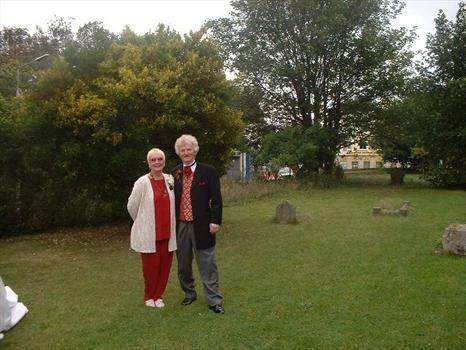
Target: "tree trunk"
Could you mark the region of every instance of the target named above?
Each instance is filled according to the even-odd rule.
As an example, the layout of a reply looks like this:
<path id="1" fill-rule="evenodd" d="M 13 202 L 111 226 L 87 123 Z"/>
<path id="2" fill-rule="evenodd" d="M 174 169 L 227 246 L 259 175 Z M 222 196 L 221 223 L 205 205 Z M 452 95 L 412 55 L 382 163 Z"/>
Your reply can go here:
<path id="1" fill-rule="evenodd" d="M 405 170 L 402 168 L 391 168 L 390 171 L 390 178 L 391 182 L 389 182 L 393 185 L 403 185 L 404 183 Z"/>

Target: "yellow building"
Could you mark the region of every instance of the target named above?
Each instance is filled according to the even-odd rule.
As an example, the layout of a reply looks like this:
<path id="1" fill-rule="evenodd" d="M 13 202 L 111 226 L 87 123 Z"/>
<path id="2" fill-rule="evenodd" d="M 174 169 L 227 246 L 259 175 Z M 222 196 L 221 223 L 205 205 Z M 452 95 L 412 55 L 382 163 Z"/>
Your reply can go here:
<path id="1" fill-rule="evenodd" d="M 341 148 L 336 161 L 344 170 L 363 169 L 375 169 L 383 167 L 383 160 L 381 156 L 377 150 L 373 149 L 366 145 L 352 144 L 352 145 L 342 149 Z"/>

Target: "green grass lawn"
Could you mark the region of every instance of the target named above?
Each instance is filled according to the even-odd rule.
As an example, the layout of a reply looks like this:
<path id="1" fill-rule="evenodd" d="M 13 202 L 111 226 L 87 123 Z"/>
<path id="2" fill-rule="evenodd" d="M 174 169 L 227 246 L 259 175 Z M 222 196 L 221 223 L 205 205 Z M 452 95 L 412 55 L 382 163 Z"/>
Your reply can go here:
<path id="1" fill-rule="evenodd" d="M 220 286 L 225 299 L 226 315 L 217 315 L 208 310 L 202 297 L 189 307 L 179 305 L 183 295 L 178 286 L 175 261 L 165 298 L 167 306 L 163 311 L 143 306 L 143 284 L 139 255 L 129 250 L 127 224 L 83 230 L 64 230 L 29 236 L 0 239 L 0 274 L 6 284 L 10 285 L 29 309 L 29 314 L 14 328 L 6 333 L 0 349 L 319 349 L 466 349 L 466 259 L 442 253 L 439 244 L 445 228 L 451 223 L 466 223 L 466 191 L 433 189 L 408 174 L 405 186 L 389 187 L 387 175 L 352 174 L 343 184 L 330 189 L 304 188 L 291 184 L 270 184 L 270 193 L 251 201 L 236 201 L 225 206 L 223 231 L 218 236 L 217 257 L 220 273 Z M 285 198 L 297 207 L 299 223 L 295 225 L 273 224 L 274 208 Z M 412 202 L 408 217 L 372 216 L 372 206 L 399 207 L 406 201 Z"/>

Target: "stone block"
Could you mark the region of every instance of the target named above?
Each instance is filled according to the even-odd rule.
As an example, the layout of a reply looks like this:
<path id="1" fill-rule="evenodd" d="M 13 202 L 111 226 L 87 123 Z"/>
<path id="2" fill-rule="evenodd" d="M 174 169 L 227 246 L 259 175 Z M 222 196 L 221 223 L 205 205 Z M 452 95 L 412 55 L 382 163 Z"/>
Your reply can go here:
<path id="1" fill-rule="evenodd" d="M 373 214 L 381 214 L 382 210 L 382 208 L 380 207 L 373 207 Z"/>
<path id="2" fill-rule="evenodd" d="M 372 212 L 375 215 L 399 216 L 407 216 L 409 211 L 410 202 L 409 201 L 405 201 L 403 205 L 398 209 L 387 209 L 379 207 L 373 207 Z"/>
<path id="3" fill-rule="evenodd" d="M 282 224 L 293 224 L 297 223 L 296 212 L 296 208 L 287 200 L 284 201 L 276 207 L 276 213 L 275 222 Z"/>
<path id="4" fill-rule="evenodd" d="M 443 249 L 454 254 L 466 256 L 466 224 L 450 224 L 446 229 L 442 238 L 442 243 Z"/>
<path id="5" fill-rule="evenodd" d="M 398 210 L 398 214 L 402 216 L 407 216 L 408 214 L 408 208 L 403 206 L 404 207 L 402 207 Z"/>

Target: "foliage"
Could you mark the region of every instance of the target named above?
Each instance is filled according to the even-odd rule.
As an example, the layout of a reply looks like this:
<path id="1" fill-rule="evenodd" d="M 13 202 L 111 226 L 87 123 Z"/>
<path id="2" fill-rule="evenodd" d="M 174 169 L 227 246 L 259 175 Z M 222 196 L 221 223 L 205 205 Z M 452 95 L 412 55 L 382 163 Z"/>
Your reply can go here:
<path id="1" fill-rule="evenodd" d="M 435 78 L 437 83 L 442 84 L 458 79 L 463 78 L 466 74 L 466 66 L 465 62 L 466 56 L 465 38 L 466 20 L 466 4 L 460 2 L 455 21 L 449 21 L 443 11 L 439 10 L 438 16 L 435 20 L 436 33 L 428 35 L 426 47 L 428 52 L 427 63 L 428 70 L 423 73 L 430 78 Z"/>
<path id="2" fill-rule="evenodd" d="M 427 66 L 423 75 L 427 81 L 424 98 L 422 104 L 426 116 L 426 120 L 421 129 L 421 136 L 425 152 L 425 170 L 427 178 L 435 184 L 443 186 L 466 186 L 466 130 L 466 32 L 466 4 L 460 4 L 455 21 L 448 21 L 441 10 L 436 20 L 436 33 L 428 36 L 427 45 L 428 53 Z"/>
<path id="3" fill-rule="evenodd" d="M 424 150 L 420 140 L 419 130 L 422 126 L 423 120 L 425 118 L 423 105 L 419 102 L 423 99 L 422 87 L 423 89 L 422 81 L 414 78 L 402 99 L 396 100 L 378 110 L 374 110 L 370 115 L 367 125 L 368 134 L 370 135 L 369 142 L 373 148 L 380 150 L 383 160 L 391 164 L 389 171 L 392 184 L 397 185 L 402 185 L 406 170 L 415 171 L 419 170 L 423 163 Z"/>
<path id="4" fill-rule="evenodd" d="M 2 218 L 0 224 L 2 230 L 24 229 L 29 230 L 41 229 L 52 226 L 75 225 L 104 222 L 127 216 L 125 203 L 134 181 L 146 171 L 145 156 L 149 148 L 159 147 L 167 152 L 167 173 L 177 161 L 173 148 L 175 139 L 184 132 L 197 136 L 201 147 L 199 159 L 213 164 L 223 174 L 232 151 L 239 142 L 243 128 L 240 112 L 234 108 L 233 101 L 236 90 L 225 78 L 222 61 L 213 42 L 203 38 L 203 31 L 181 37 L 178 33 L 161 26 L 155 31 L 138 37 L 128 28 L 118 37 L 104 28 L 96 21 L 79 28 L 75 38 L 67 42 L 60 55 L 49 60 L 49 66 L 20 97 L 14 99 L 18 109 L 11 109 L 11 116 L 4 125 L 5 134 L 20 128 L 26 142 L 12 134 L 12 142 L 3 146 L 9 151 L 14 143 L 24 145 L 10 158 L 21 166 L 8 168 L 6 176 L 13 181 L 13 186 L 5 187 L 10 197 L 4 206 L 17 214 Z M 15 119 L 23 121 L 17 126 L 13 123 Z"/>
<path id="5" fill-rule="evenodd" d="M 417 140 L 418 121 L 416 117 L 420 114 L 418 110 L 416 110 L 417 106 L 411 99 L 406 98 L 403 100 L 394 102 L 386 108 L 378 112 L 377 116 L 372 120 L 370 132 L 372 140 L 372 146 L 382 151 L 382 156 L 384 161 L 394 164 L 399 164 L 404 168 L 417 165 L 413 155 L 413 149 L 418 145 Z"/>
<path id="6" fill-rule="evenodd" d="M 442 186 L 461 186 L 466 187 L 466 155 L 464 151 L 466 148 L 466 76 L 460 79 L 457 79 L 448 83 L 444 86 L 438 86 L 429 91 L 429 95 L 431 98 L 429 106 L 431 108 L 426 112 L 429 124 L 421 131 L 424 143 L 425 157 L 425 169 L 426 177 L 435 184 Z"/>
<path id="7" fill-rule="evenodd" d="M 275 173 L 278 169 L 286 165 L 291 167 L 296 170 L 300 168 L 299 175 L 304 176 L 309 173 L 318 173 L 320 164 L 323 162 L 323 158 L 331 158 L 332 154 L 325 153 L 330 147 L 325 147 L 330 138 L 328 133 L 332 131 L 324 130 L 318 124 L 304 130 L 298 126 L 291 126 L 269 134 L 265 136 L 261 148 L 254 161 L 258 165 L 264 165 L 269 164 Z"/>
<path id="8" fill-rule="evenodd" d="M 267 122 L 267 117 L 262 108 L 261 109 L 262 99 L 262 94 L 258 89 L 250 86 L 243 86 L 241 83 L 241 79 L 237 79 L 233 81 L 238 92 L 234 97 L 233 102 L 235 107 L 243 113 L 242 119 L 246 125 L 245 132 L 245 149 L 249 148 L 250 152 L 254 153 L 260 150 L 264 135 L 271 133 L 275 129 L 271 124 Z"/>
<path id="9" fill-rule="evenodd" d="M 231 18 L 224 18 L 211 23 L 213 35 L 221 44 L 231 69 L 238 72 L 243 85 L 260 92 L 261 102 L 260 106 L 270 124 L 277 128 L 298 124 L 304 129 L 319 125 L 326 139 L 325 144 L 319 145 L 322 152 L 319 156 L 323 170 L 331 174 L 337 150 L 355 137 L 360 130 L 359 120 L 366 112 L 398 95 L 405 80 L 410 74 L 409 67 L 412 54 L 406 48 L 413 38 L 413 33 L 409 33 L 403 28 L 394 30 L 390 26 L 390 20 L 396 17 L 403 5 L 398 1 L 354 0 L 325 0 L 270 1 L 234 0 L 232 4 L 233 10 Z"/>
<path id="10" fill-rule="evenodd" d="M 373 138 L 372 143 L 383 152 L 384 160 L 407 167 L 422 169 L 426 177 L 434 184 L 444 186 L 466 186 L 466 157 L 463 151 L 466 147 L 466 114 L 465 110 L 466 82 L 466 38 L 465 34 L 466 22 L 464 3 L 460 5 L 455 22 L 449 21 L 441 10 L 436 20 L 436 33 L 428 35 L 427 46 L 427 58 L 424 65 L 420 70 L 421 76 L 413 80 L 405 94 L 401 98 L 375 110 L 367 125 Z"/>
<path id="11" fill-rule="evenodd" d="M 44 32 L 40 27 L 32 36 L 25 28 L 5 27 L 0 30 L 0 94 L 6 98 L 11 98 L 15 96 L 17 83 L 21 91 L 27 91 L 33 83 L 38 74 L 51 65 L 51 59 L 43 59 L 39 61 L 35 61 L 35 59 L 47 54 L 51 57 L 55 57 L 62 54 L 66 45 L 72 41 L 73 37 L 71 27 L 71 23 L 66 21 L 61 18 L 55 18 L 48 23 L 48 29 Z"/>
<path id="12" fill-rule="evenodd" d="M 18 121 L 13 118 L 12 112 L 15 106 L 11 102 L 0 95 L 0 138 L 3 142 L 0 142 L 0 223 L 5 222 L 13 222 L 18 218 L 17 214 L 18 199 L 16 195 L 17 184 L 16 180 L 21 174 L 21 170 L 23 166 L 21 159 L 22 151 L 27 140 L 24 136 L 23 127 Z"/>
<path id="13" fill-rule="evenodd" d="M 112 44 L 115 39 L 114 35 L 104 28 L 100 22 L 88 22 L 78 29 L 75 40 L 70 43 L 66 48 L 64 52 L 64 58 L 74 69 L 78 70 L 78 74 L 86 76 L 87 75 L 94 76 L 98 75 L 98 65 L 104 60 L 108 53 Z"/>

